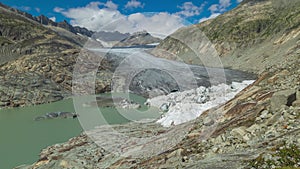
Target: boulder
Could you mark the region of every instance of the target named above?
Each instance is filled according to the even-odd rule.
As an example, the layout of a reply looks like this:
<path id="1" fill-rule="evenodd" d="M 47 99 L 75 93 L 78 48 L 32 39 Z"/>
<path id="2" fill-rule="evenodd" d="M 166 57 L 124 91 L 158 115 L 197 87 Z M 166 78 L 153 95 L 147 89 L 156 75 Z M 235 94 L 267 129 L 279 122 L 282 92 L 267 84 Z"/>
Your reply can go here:
<path id="1" fill-rule="evenodd" d="M 246 127 L 242 126 L 243 127 L 236 128 L 231 131 L 230 134 L 232 136 L 235 138 L 237 138 L 241 140 L 243 140 L 246 135 L 247 131 L 246 133 Z"/>
<path id="2" fill-rule="evenodd" d="M 212 117 L 209 116 L 203 119 L 203 125 L 208 126 L 210 126 L 214 124 L 214 119 L 213 121 Z"/>
<path id="3" fill-rule="evenodd" d="M 295 101 L 292 103 L 293 108 L 294 107 L 300 107 L 300 99 Z"/>
<path id="4" fill-rule="evenodd" d="M 207 103 L 205 102 L 209 101 L 209 99 L 210 99 L 208 95 L 201 94 L 200 96 L 197 96 L 196 101 L 196 103 L 200 104 Z"/>
<path id="5" fill-rule="evenodd" d="M 168 112 L 170 105 L 170 103 L 164 103 L 160 106 L 160 110 L 164 112 Z"/>
<path id="6" fill-rule="evenodd" d="M 280 109 L 280 108 L 282 105 L 291 106 L 292 104 L 296 99 L 296 94 L 295 90 L 281 90 L 283 91 L 279 91 L 275 93 L 274 93 L 271 99 L 271 110 L 274 111 Z"/>

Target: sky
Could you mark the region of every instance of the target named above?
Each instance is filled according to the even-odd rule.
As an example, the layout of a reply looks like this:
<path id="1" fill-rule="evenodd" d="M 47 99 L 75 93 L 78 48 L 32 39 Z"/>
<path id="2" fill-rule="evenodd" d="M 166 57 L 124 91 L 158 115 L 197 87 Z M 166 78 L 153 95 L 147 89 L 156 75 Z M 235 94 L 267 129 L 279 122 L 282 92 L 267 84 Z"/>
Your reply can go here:
<path id="1" fill-rule="evenodd" d="M 38 16 L 42 14 L 50 18 L 54 21 L 59 22 L 65 20 L 67 20 L 71 25 L 85 27 L 94 31 L 118 31 L 124 33 L 128 32 L 131 33 L 144 30 L 157 35 L 165 36 L 173 32 L 179 28 L 192 24 L 195 24 L 215 17 L 237 6 L 242 0 L 98 0 L 65 0 L 61 1 L 55 0 L 1 0 L 1 3 L 27 12 L 35 16 Z"/>

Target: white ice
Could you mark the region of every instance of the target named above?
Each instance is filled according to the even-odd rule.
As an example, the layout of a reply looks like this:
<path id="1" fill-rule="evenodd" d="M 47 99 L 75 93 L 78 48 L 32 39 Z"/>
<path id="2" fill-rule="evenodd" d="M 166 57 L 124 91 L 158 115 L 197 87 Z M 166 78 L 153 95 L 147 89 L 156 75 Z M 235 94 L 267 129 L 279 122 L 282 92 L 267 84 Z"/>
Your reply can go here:
<path id="1" fill-rule="evenodd" d="M 250 80 L 239 83 L 234 81 L 231 85 L 221 84 L 216 86 L 208 87 L 210 88 L 201 87 L 187 91 L 179 92 L 172 93 L 168 95 L 160 96 L 147 100 L 147 103 L 152 106 L 159 107 L 165 103 L 170 105 L 169 110 L 164 114 L 162 116 L 157 122 L 161 124 L 166 127 L 168 127 L 172 124 L 176 125 L 187 122 L 196 118 L 200 116 L 202 112 L 219 105 L 223 104 L 231 99 L 238 93 L 246 87 L 255 81 Z"/>

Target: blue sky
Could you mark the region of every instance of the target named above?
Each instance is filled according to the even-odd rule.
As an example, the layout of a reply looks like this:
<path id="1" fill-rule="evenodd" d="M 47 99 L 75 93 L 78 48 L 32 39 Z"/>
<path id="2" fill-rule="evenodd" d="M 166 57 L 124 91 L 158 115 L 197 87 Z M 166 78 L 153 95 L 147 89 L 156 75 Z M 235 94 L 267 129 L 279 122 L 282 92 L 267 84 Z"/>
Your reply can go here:
<path id="1" fill-rule="evenodd" d="M 62 1 L 52 0 L 46 0 L 42 1 L 38 0 L 2 0 L 1 2 L 8 5 L 30 13 L 35 16 L 43 14 L 56 21 L 66 20 L 73 25 L 86 27 L 92 30 L 99 31 L 99 29 L 108 30 L 117 30 L 121 32 L 133 32 L 138 30 L 138 28 L 149 31 L 159 31 L 164 34 L 168 34 L 181 27 L 187 25 L 187 23 L 193 24 L 198 23 L 217 16 L 237 6 L 241 0 L 111 0 L 98 0 L 66 0 Z M 118 23 L 111 24 L 111 22 L 117 20 Z M 168 31 L 169 28 L 175 28 Z M 122 28 L 118 27 L 122 24 Z"/>

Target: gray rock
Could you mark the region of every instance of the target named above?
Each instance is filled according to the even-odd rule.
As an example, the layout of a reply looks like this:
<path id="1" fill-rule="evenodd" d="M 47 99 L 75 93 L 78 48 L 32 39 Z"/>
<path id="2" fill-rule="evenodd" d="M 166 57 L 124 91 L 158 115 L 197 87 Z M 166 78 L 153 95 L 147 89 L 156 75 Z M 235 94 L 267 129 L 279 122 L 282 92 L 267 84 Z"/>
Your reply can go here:
<path id="1" fill-rule="evenodd" d="M 9 105 L 9 102 L 4 102 L 0 101 L 0 107 L 3 107 Z"/>
<path id="2" fill-rule="evenodd" d="M 44 120 L 49 119 L 64 118 L 74 118 L 78 117 L 78 114 L 70 112 L 51 112 L 47 113 L 47 114 L 43 116 L 39 116 L 34 119 L 36 121 Z"/>
<path id="3" fill-rule="evenodd" d="M 207 103 L 205 102 L 209 101 L 209 96 L 205 95 L 206 94 L 202 94 L 196 98 L 196 103 L 200 104 Z"/>
<path id="4" fill-rule="evenodd" d="M 230 134 L 232 136 L 235 138 L 239 139 L 240 140 L 244 140 L 244 138 L 242 137 L 246 136 L 246 127 L 242 126 L 243 127 L 236 128 L 231 131 Z M 246 137 L 245 137 L 246 141 L 250 139 Z"/>
<path id="5" fill-rule="evenodd" d="M 212 117 L 211 117 L 207 116 L 209 117 L 204 118 L 203 123 L 205 126 L 210 126 L 214 124 L 214 119 L 213 121 Z"/>
<path id="6" fill-rule="evenodd" d="M 272 125 L 277 122 L 278 122 L 279 118 L 280 120 L 281 114 L 276 112 L 275 114 L 266 121 L 266 125 L 269 125 L 267 126 Z"/>
<path id="7" fill-rule="evenodd" d="M 300 107 L 300 99 L 295 101 L 292 103 L 292 106 L 296 107 Z"/>
<path id="8" fill-rule="evenodd" d="M 170 103 L 164 103 L 160 106 L 160 110 L 164 112 L 167 112 L 169 109 Z"/>
<path id="9" fill-rule="evenodd" d="M 262 127 L 256 124 L 253 124 L 253 125 L 246 129 L 245 130 L 253 135 L 257 135 L 255 134 L 260 131 L 261 128 Z"/>
<path id="10" fill-rule="evenodd" d="M 267 110 L 263 110 L 261 113 L 260 118 L 262 119 L 266 119 L 268 115 L 269 111 Z"/>
<path id="11" fill-rule="evenodd" d="M 116 106 L 124 109 L 136 109 L 141 107 L 141 105 L 132 101 L 130 101 L 126 99 L 125 99 L 120 102 L 116 104 Z"/>
<path id="12" fill-rule="evenodd" d="M 296 94 L 295 90 L 281 90 L 283 91 L 279 91 L 275 93 L 274 94 L 271 99 L 271 110 L 274 111 L 280 109 L 282 105 L 284 105 L 291 106 L 292 104 L 296 99 Z"/>

